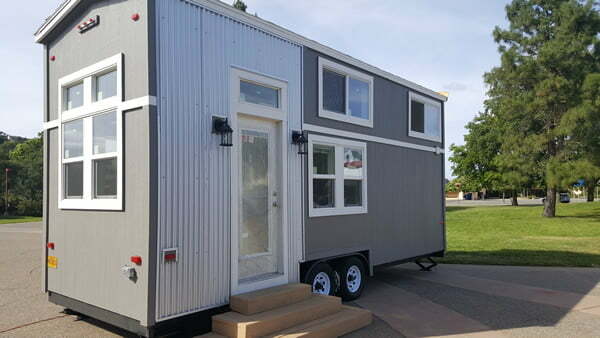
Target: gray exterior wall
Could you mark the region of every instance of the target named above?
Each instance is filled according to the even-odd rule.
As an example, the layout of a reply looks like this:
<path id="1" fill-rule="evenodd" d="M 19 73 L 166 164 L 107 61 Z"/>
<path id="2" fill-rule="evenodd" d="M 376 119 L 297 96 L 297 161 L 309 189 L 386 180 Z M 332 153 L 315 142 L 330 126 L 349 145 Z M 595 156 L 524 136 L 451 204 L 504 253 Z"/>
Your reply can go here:
<path id="1" fill-rule="evenodd" d="M 231 275 L 231 175 L 230 166 L 234 148 L 219 146 L 220 137 L 211 133 L 213 115 L 231 117 L 231 85 L 230 70 L 233 66 L 286 81 L 288 90 L 288 127 L 283 143 L 288 149 L 288 206 L 289 276 L 291 281 L 298 281 L 298 265 L 302 251 L 302 156 L 297 155 L 297 147 L 291 144 L 291 130 L 301 130 L 302 60 L 302 47 L 222 13 L 202 7 L 201 3 L 182 0 L 166 0 L 157 2 L 157 41 L 159 137 L 159 218 L 158 249 L 178 248 L 178 262 L 166 264 L 159 260 L 158 267 L 157 320 L 163 320 L 229 303 Z"/>
<path id="2" fill-rule="evenodd" d="M 367 178 L 368 214 L 335 216 L 309 217 L 305 211 L 305 261 L 364 250 L 370 250 L 371 263 L 377 265 L 445 250 L 443 186 L 444 155 L 367 141 Z M 438 146 L 443 149 L 443 144 L 415 138 L 408 137 L 408 88 L 325 56 L 304 47 L 304 123 L 432 147 Z M 374 77 L 374 127 L 370 128 L 318 117 L 318 59 L 319 55 Z M 307 195 L 304 203 L 312 203 Z"/>
<path id="3" fill-rule="evenodd" d="M 155 157 L 152 145 L 156 136 L 152 129 L 156 127 L 155 107 L 147 106 L 123 112 L 124 211 L 112 211 L 59 210 L 58 205 L 58 182 L 59 168 L 58 129 L 54 128 L 45 132 L 45 148 L 47 152 L 45 197 L 47 201 L 44 211 L 48 241 L 55 243 L 56 247 L 50 254 L 58 257 L 58 269 L 47 269 L 47 290 L 66 296 L 139 321 L 141 325 L 153 324 L 147 310 L 152 299 L 147 296 L 155 290 L 149 287 L 149 281 L 153 279 L 150 259 L 154 257 L 149 240 L 155 230 L 150 226 L 154 223 L 151 206 L 153 186 L 151 179 L 155 174 L 150 165 L 150 159 Z M 118 53 L 124 53 L 124 70 L 123 77 L 124 101 L 152 94 L 152 73 L 149 69 L 150 52 L 148 42 L 148 26 L 154 22 L 149 12 L 152 1 L 138 0 L 83 1 L 43 42 L 47 47 L 46 99 L 45 121 L 56 120 L 58 109 L 58 79 Z M 123 265 L 130 264 L 130 256 L 142 255 L 143 265 L 135 267 L 139 277 L 135 283 L 123 276 L 120 270 Z M 100 24 L 82 35 L 74 28 L 83 20 L 100 14 Z M 137 23 L 130 19 L 132 13 L 139 13 L 141 18 Z M 56 56 L 55 62 L 48 62 L 49 56 Z"/>

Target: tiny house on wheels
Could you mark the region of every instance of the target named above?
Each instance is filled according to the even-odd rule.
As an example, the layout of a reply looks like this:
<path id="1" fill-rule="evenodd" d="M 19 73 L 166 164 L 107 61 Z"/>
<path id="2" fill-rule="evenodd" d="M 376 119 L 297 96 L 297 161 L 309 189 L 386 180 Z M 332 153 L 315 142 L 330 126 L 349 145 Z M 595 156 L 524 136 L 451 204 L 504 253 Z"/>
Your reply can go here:
<path id="1" fill-rule="evenodd" d="M 410 262 L 443 255 L 445 248 L 444 207 L 444 107 L 447 97 L 215 0 L 66 0 L 39 28 L 34 39 L 44 47 L 44 198 L 44 289 L 52 302 L 142 335 L 153 335 L 159 329 L 191 318 L 198 320 L 229 309 L 232 297 L 279 286 L 307 283 L 317 293 L 351 299 L 358 297 L 374 266 Z"/>

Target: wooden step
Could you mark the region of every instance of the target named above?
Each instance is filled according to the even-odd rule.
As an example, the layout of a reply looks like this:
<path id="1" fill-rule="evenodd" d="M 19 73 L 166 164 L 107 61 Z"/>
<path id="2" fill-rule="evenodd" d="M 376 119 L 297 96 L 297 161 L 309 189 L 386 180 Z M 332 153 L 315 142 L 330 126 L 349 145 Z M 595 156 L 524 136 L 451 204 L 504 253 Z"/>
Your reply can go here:
<path id="1" fill-rule="evenodd" d="M 304 300 L 297 303 L 286 305 L 282 307 L 251 315 L 245 315 L 235 312 L 230 312 L 218 315 L 212 317 L 212 326 L 213 332 L 230 337 L 244 338 L 249 337 L 256 337 L 268 335 L 291 327 L 336 313 L 341 309 L 341 299 L 337 297 L 318 295 L 315 294 Z"/>
<path id="2" fill-rule="evenodd" d="M 296 326 L 276 333 L 266 337 L 281 338 L 294 338 L 298 337 L 309 338 L 321 338 L 338 337 L 370 325 L 372 321 L 372 315 L 370 311 L 354 307 L 346 306 L 342 306 L 342 310 L 334 314 L 305 323 Z"/>
<path id="3" fill-rule="evenodd" d="M 193 337 L 195 338 L 226 338 L 228 337 L 211 332 L 198 336 Z"/>
<path id="4" fill-rule="evenodd" d="M 307 284 L 289 284 L 238 295 L 230 297 L 230 306 L 233 311 L 246 315 L 254 314 L 270 310 L 291 304 L 296 303 L 309 298 L 312 293 L 311 286 Z"/>

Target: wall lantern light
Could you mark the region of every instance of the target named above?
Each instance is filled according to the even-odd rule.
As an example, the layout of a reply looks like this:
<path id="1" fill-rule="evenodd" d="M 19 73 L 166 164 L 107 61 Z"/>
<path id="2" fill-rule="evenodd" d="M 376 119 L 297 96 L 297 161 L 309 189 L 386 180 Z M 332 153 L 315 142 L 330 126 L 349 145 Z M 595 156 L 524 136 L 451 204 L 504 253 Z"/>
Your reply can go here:
<path id="1" fill-rule="evenodd" d="M 299 150 L 297 154 L 303 155 L 308 154 L 308 137 L 306 132 L 304 131 L 292 131 L 292 143 L 298 145 Z"/>
<path id="2" fill-rule="evenodd" d="M 221 135 L 221 146 L 230 147 L 233 145 L 232 140 L 233 129 L 231 127 L 228 123 L 228 119 L 224 117 L 212 116 L 212 133 Z"/>

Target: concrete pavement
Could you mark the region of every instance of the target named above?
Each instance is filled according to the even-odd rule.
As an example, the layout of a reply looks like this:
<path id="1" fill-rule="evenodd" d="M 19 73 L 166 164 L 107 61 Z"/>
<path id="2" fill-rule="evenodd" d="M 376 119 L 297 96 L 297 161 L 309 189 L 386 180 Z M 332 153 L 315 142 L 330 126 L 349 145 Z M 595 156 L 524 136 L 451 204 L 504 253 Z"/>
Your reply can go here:
<path id="1" fill-rule="evenodd" d="M 376 270 L 376 277 L 370 279 L 363 296 L 349 305 L 370 309 L 375 315 L 373 325 L 345 336 L 351 338 L 374 337 L 420 337 L 449 336 L 472 337 L 600 337 L 600 269 L 586 268 L 518 267 L 459 265 L 441 265 L 431 272 L 420 272 L 412 263 L 396 267 Z M 107 337 L 132 336 L 126 332 L 92 319 L 83 319 L 62 313 L 62 308 L 49 303 L 41 290 L 42 255 L 41 224 L 37 223 L 0 225 L 0 337 Z"/>

